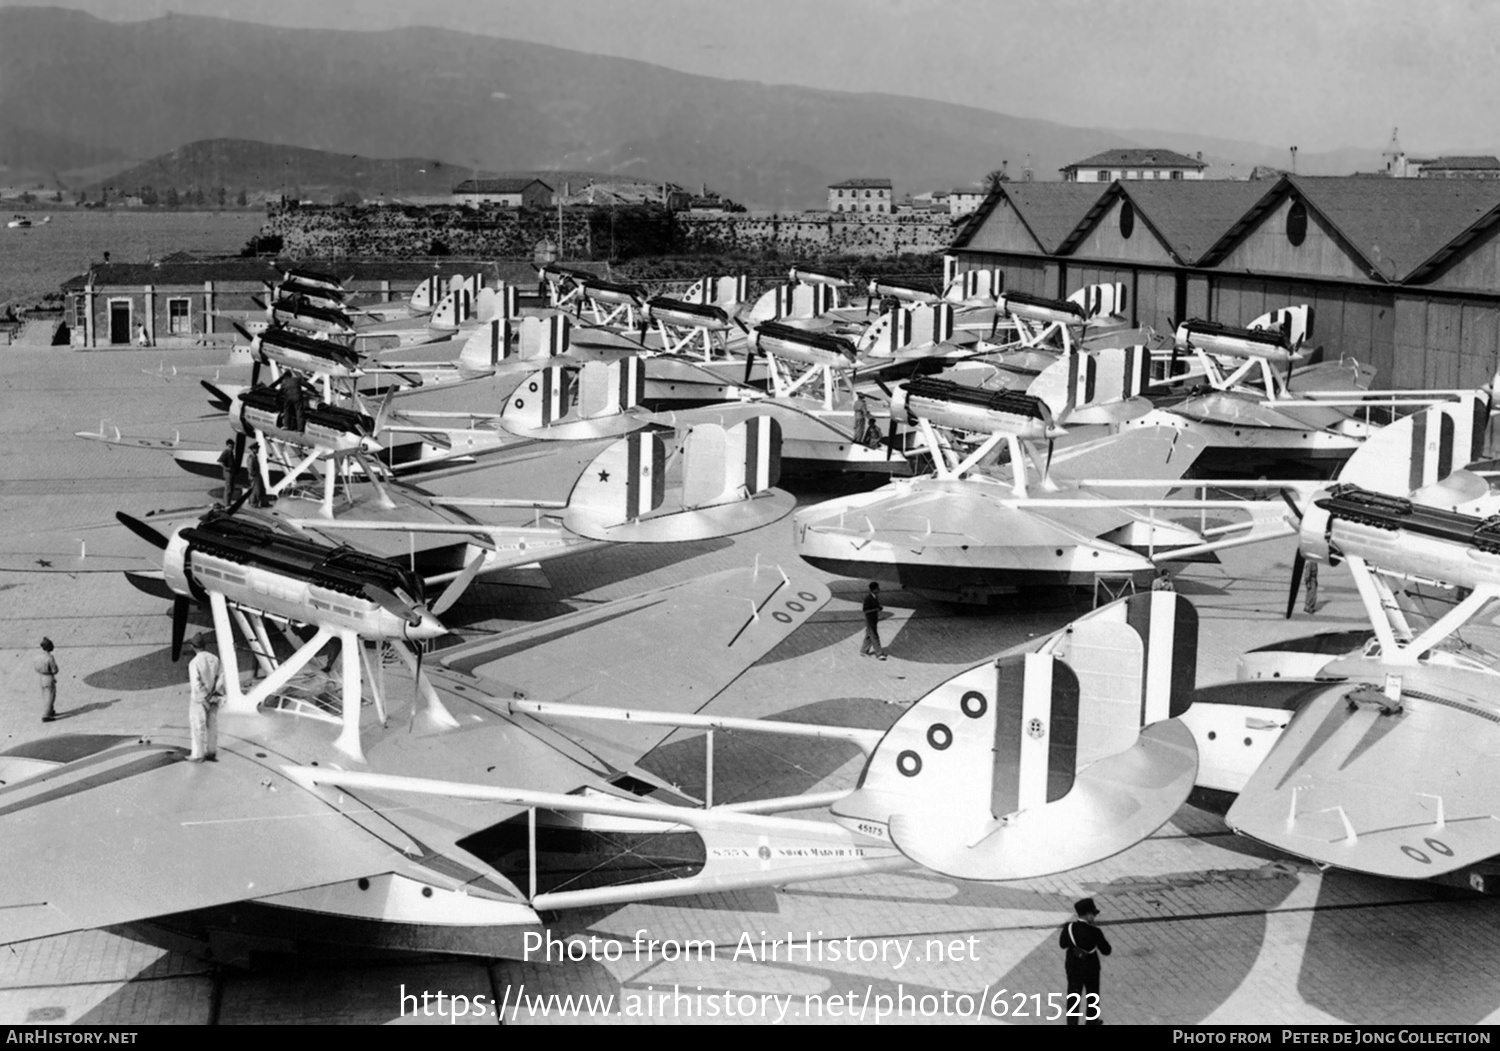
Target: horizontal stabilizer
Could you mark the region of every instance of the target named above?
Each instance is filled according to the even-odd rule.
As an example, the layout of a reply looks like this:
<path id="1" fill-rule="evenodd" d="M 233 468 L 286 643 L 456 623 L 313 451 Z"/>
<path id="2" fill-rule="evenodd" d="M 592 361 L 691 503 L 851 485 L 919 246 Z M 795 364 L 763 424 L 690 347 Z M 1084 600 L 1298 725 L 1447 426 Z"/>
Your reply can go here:
<path id="1" fill-rule="evenodd" d="M 1117 422 L 1117 415 L 1105 420 L 1097 420 L 1085 410 L 1121 406 L 1132 399 L 1140 397 L 1149 385 L 1150 353 L 1145 347 L 1139 345 L 1076 352 L 1059 359 L 1043 370 L 1027 388 L 1027 393 L 1046 402 L 1055 415 L 1062 416 L 1071 404 L 1070 423 Z M 1139 405 L 1141 415 L 1150 410 L 1150 405 L 1143 402 Z"/>
<path id="2" fill-rule="evenodd" d="M 1475 391 L 1461 396 L 1454 402 L 1433 405 L 1382 428 L 1357 448 L 1338 474 L 1339 482 L 1378 492 L 1401 496 L 1439 481 L 1482 457 L 1489 425 L 1490 397 L 1488 391 Z"/>

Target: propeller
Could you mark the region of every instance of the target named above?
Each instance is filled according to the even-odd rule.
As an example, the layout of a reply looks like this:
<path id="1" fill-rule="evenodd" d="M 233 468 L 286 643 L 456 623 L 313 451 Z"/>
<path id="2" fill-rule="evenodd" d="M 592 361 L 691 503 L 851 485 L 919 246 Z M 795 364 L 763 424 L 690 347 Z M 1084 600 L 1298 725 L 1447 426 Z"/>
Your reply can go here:
<path id="1" fill-rule="evenodd" d="M 168 537 L 144 522 L 123 512 L 116 512 L 116 519 L 134 534 L 161 550 L 165 550 L 169 543 Z"/>
<path id="2" fill-rule="evenodd" d="M 363 592 L 366 597 L 388 611 L 412 624 L 420 622 L 421 612 L 416 601 L 399 588 L 394 593 L 373 583 L 366 583 L 363 588 Z"/>
<path id="3" fill-rule="evenodd" d="M 486 558 L 486 552 L 481 551 L 446 588 L 430 608 L 430 612 L 435 616 L 439 616 L 450 608 L 462 595 L 478 574 Z"/>
<path id="4" fill-rule="evenodd" d="M 1306 561 L 1299 545 L 1295 552 L 1285 614 L 1285 619 L 1290 619 L 1294 611 L 1296 599 L 1302 583 Z M 1285 488 L 1278 491 L 1299 524 L 1303 520 L 1304 512 L 1297 504 L 1291 492 Z"/>

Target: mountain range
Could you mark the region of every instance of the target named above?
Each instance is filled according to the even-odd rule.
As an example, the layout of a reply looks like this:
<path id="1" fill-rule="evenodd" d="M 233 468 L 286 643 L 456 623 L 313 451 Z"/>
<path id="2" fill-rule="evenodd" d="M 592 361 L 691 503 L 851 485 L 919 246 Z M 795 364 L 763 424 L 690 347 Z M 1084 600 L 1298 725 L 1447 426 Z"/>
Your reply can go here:
<path id="1" fill-rule="evenodd" d="M 998 112 L 890 94 L 857 94 L 692 75 L 636 61 L 427 27 L 382 31 L 286 29 L 178 14 L 141 22 L 106 22 L 85 13 L 54 8 L 0 8 L 0 183 L 35 177 L 73 187 L 96 183 L 144 161 L 154 165 L 161 184 L 192 185 L 184 173 L 214 156 L 215 140 L 242 140 L 234 149 L 257 175 L 292 187 L 329 184 L 333 154 L 359 175 L 348 187 L 370 194 L 440 193 L 477 171 L 565 170 L 619 174 L 709 188 L 755 208 L 822 207 L 828 183 L 847 176 L 889 177 L 898 194 L 976 184 L 1005 161 L 1014 179 L 1028 163 L 1040 179 L 1056 178 L 1061 165 L 1115 147 L 1152 146 L 1195 152 L 1222 169 L 1287 164 L 1283 150 L 1209 136 L 1072 127 Z M 1300 153 L 1298 170 L 1313 173 L 1379 167 L 1379 150 Z M 229 176 L 206 184 L 245 185 L 248 179 Z M 298 149 L 256 152 L 255 143 Z"/>

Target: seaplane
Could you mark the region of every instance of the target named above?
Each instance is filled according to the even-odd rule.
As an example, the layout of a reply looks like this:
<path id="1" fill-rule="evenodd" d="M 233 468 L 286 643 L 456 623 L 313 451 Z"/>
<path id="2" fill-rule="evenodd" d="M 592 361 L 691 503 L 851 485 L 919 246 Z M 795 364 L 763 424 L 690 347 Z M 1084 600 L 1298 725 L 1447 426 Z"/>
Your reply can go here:
<path id="1" fill-rule="evenodd" d="M 1166 426 L 1198 432 L 1208 440 L 1204 471 L 1246 473 L 1278 468 L 1299 468 L 1330 473 L 1393 414 L 1466 393 L 1462 391 L 1370 391 L 1373 370 L 1351 361 L 1323 362 L 1297 367 L 1310 356 L 1306 343 L 1312 334 L 1313 310 L 1304 305 L 1271 311 L 1242 328 L 1198 320 L 1183 322 L 1175 330 L 1169 375 L 1177 376 L 1177 356 L 1191 353 L 1197 365 L 1185 378 L 1201 377 L 1206 389 L 1160 396 L 1156 410 L 1124 426 Z M 1289 391 L 1295 381 L 1299 393 Z"/>
<path id="2" fill-rule="evenodd" d="M 948 601 L 981 602 L 1031 586 L 1134 587 L 1153 581 L 1169 560 L 1202 559 L 1222 548 L 1287 534 L 1281 503 L 1170 496 L 1196 459 L 1204 444 L 1170 428 L 1143 429 L 1054 449 L 1076 404 L 1076 386 L 1068 386 L 1062 413 L 1035 395 L 977 389 L 940 378 L 917 378 L 896 389 L 891 412 L 908 416 L 932 458 L 934 473 L 803 509 L 793 519 L 798 554 L 814 566 L 840 575 L 881 580 Z M 1200 532 L 1171 520 L 1170 513 L 1224 514 L 1235 521 Z"/>
<path id="3" fill-rule="evenodd" d="M 257 949 L 380 950 L 518 958 L 558 911 L 922 868 L 971 881 L 1032 878 L 1090 863 L 1129 847 L 1167 821 L 1192 789 L 1196 750 L 1171 700 L 1192 688 L 1193 609 L 1171 593 L 1148 593 L 1096 611 L 1028 651 L 985 662 L 918 699 L 889 731 L 736 716 L 719 700 L 724 687 L 805 623 L 830 597 L 808 571 L 763 564 L 708 576 L 417 658 L 411 649 L 442 629 L 397 565 L 343 561 L 338 550 L 291 543 L 226 518 L 164 535 L 131 526 L 164 551 L 164 579 L 177 599 L 207 602 L 230 689 L 220 720 L 219 762 L 191 765 L 182 726 L 143 726 L 141 735 L 54 735 L 0 751 L 0 832 L 12 849 L 0 895 L 0 943 L 105 926 L 228 964 L 250 964 Z M 727 731 L 820 739 L 854 748 L 866 757 L 856 787 L 721 804 L 715 797 L 712 735 Z M 639 762 L 672 732 L 708 735 L 703 790 L 668 785 Z M 340 690 L 293 690 L 291 665 L 310 662 L 315 642 L 342 640 Z M 413 691 L 385 691 L 377 645 L 407 656 Z M 237 627 L 254 658 L 248 682 L 233 637 Z M 267 621 L 292 638 L 275 649 Z"/>
<path id="4" fill-rule="evenodd" d="M 1319 864 L 1401 879 L 1438 879 L 1488 893 L 1500 889 L 1500 792 L 1491 759 L 1500 744 L 1500 656 L 1484 650 L 1482 620 L 1500 594 L 1499 499 L 1483 475 L 1459 468 L 1484 441 L 1471 408 L 1482 403 L 1488 421 L 1488 392 L 1473 392 L 1471 404 L 1435 405 L 1387 427 L 1353 454 L 1336 482 L 1293 509 L 1299 530 L 1292 599 L 1304 564 L 1348 565 L 1372 629 L 1355 640 L 1346 633 L 1268 646 L 1243 655 L 1237 682 L 1199 689 L 1182 717 L 1198 741 L 1201 762 L 1194 802 L 1223 813 L 1231 830 Z"/>

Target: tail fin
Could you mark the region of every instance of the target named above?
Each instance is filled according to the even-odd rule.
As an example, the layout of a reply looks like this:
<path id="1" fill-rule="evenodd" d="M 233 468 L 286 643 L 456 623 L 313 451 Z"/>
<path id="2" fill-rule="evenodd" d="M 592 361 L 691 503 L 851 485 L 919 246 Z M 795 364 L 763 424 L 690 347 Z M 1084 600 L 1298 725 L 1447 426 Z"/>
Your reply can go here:
<path id="1" fill-rule="evenodd" d="M 1314 310 L 1310 305 L 1303 304 L 1271 311 L 1256 318 L 1247 325 L 1247 329 L 1258 330 L 1281 331 L 1285 337 L 1287 347 L 1293 351 L 1313 335 Z"/>
<path id="2" fill-rule="evenodd" d="M 733 502 L 774 487 L 779 480 L 781 431 L 778 421 L 768 416 L 754 416 L 727 429 L 715 424 L 703 424 L 691 428 L 683 444 L 682 489 L 681 503 L 686 510 Z"/>
<path id="3" fill-rule="evenodd" d="M 410 299 L 410 305 L 414 311 L 425 312 L 432 310 L 446 292 L 446 286 L 438 276 L 433 275 L 424 279 L 414 290 Z"/>
<path id="4" fill-rule="evenodd" d="M 731 276 L 705 277 L 692 284 L 682 298 L 687 302 L 699 305 L 729 306 L 745 302 L 748 297 L 748 279 L 746 275 Z"/>
<path id="5" fill-rule="evenodd" d="M 1151 358 L 1148 349 L 1138 346 L 1079 352 L 1057 360 L 1042 371 L 1027 389 L 1027 393 L 1044 400 L 1060 419 L 1066 412 L 1123 403 L 1142 394 L 1149 387 Z"/>
<path id="6" fill-rule="evenodd" d="M 966 671 L 923 698 L 898 720 L 871 756 L 855 792 L 834 806 L 834 813 L 861 830 L 887 825 L 893 843 L 912 860 L 945 874 L 976 880 L 1028 879 L 1104 859 L 1153 833 L 1187 799 L 1197 772 L 1197 755 L 1191 732 L 1174 718 L 1190 698 L 1196 661 L 1197 617 L 1190 604 L 1172 592 L 1149 592 L 1094 611 L 1051 638 L 1040 650 Z"/>
<path id="7" fill-rule="evenodd" d="M 531 317 L 522 319 L 518 343 L 521 360 L 536 360 L 566 355 L 570 349 L 572 320 L 567 316 L 559 314 L 545 318 Z"/>
<path id="8" fill-rule="evenodd" d="M 442 329 L 457 329 L 465 321 L 469 320 L 473 313 L 473 300 L 468 290 L 449 291 L 434 309 L 429 323 L 432 327 Z"/>
<path id="9" fill-rule="evenodd" d="M 956 273 L 946 282 L 943 297 L 945 301 L 960 303 L 975 300 L 997 300 L 1004 290 L 1004 272 L 997 269 L 983 269 Z"/>
<path id="10" fill-rule="evenodd" d="M 660 432 L 639 432 L 619 439 L 592 461 L 579 478 L 570 497 L 566 519 L 568 528 L 581 535 L 604 539 L 611 528 L 635 521 L 661 506 L 666 490 L 666 448 Z"/>
<path id="11" fill-rule="evenodd" d="M 1433 405 L 1384 427 L 1355 450 L 1338 474 L 1338 481 L 1374 491 L 1403 496 L 1437 482 L 1483 457 L 1491 410 L 1491 394 L 1484 389 L 1460 396 L 1456 401 Z"/>
<path id="12" fill-rule="evenodd" d="M 497 317 L 484 324 L 470 335 L 461 349 L 458 361 L 460 367 L 477 370 L 491 369 L 517 354 L 515 343 L 517 334 L 516 327 L 510 319 Z"/>
<path id="13" fill-rule="evenodd" d="M 1128 299 L 1126 286 L 1122 283 L 1108 283 L 1086 286 L 1074 292 L 1068 297 L 1068 301 L 1077 304 L 1083 308 L 1087 321 L 1109 316 L 1124 318 L 1128 310 Z"/>
<path id="14" fill-rule="evenodd" d="M 870 325 L 860 339 L 858 345 L 859 351 L 879 356 L 894 354 L 906 348 L 931 346 L 951 339 L 953 332 L 953 305 L 945 302 L 932 305 L 920 305 L 907 309 L 897 308 L 883 315 Z"/>
<path id="15" fill-rule="evenodd" d="M 568 413 L 571 407 L 574 382 L 573 370 L 554 365 L 534 373 L 520 384 L 507 400 L 501 415 L 503 421 L 513 426 L 517 431 L 524 432 L 545 428 Z"/>
<path id="16" fill-rule="evenodd" d="M 752 308 L 748 320 L 755 322 L 787 318 L 796 319 L 812 318 L 839 307 L 840 299 L 837 288 L 827 285 L 788 284 L 776 286 L 770 289 L 760 297 Z"/>
<path id="17" fill-rule="evenodd" d="M 578 415 L 584 419 L 616 414 L 640 404 L 645 397 L 645 370 L 643 360 L 635 355 L 608 362 L 595 361 L 585 364 L 580 371 L 577 383 L 578 397 Z"/>
<path id="18" fill-rule="evenodd" d="M 499 282 L 495 288 L 481 287 L 475 295 L 475 314 L 478 320 L 487 321 L 498 318 L 503 319 L 518 317 L 517 291 L 514 286 Z"/>

